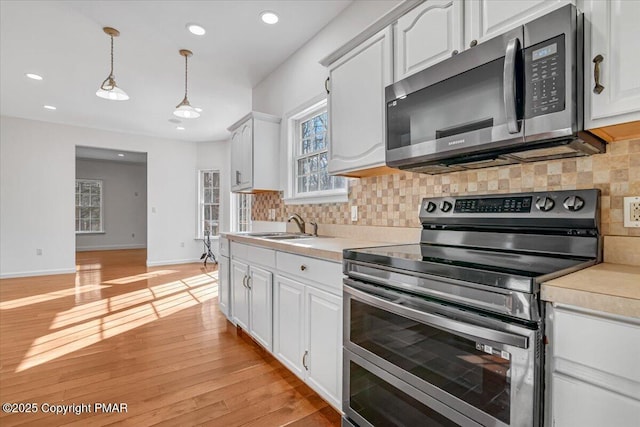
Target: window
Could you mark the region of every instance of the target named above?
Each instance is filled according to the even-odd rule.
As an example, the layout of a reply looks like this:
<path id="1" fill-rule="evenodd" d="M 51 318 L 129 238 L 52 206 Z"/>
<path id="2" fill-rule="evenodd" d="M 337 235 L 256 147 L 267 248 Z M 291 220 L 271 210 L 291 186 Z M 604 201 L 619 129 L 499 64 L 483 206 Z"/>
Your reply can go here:
<path id="1" fill-rule="evenodd" d="M 199 186 L 200 190 L 199 195 L 200 206 L 199 213 L 199 227 L 198 234 L 200 238 L 204 238 L 207 231 L 210 233 L 210 236 L 217 236 L 219 233 L 219 223 L 220 183 L 220 175 L 219 171 L 211 170 L 202 170 L 199 174 Z"/>
<path id="2" fill-rule="evenodd" d="M 329 128 L 326 96 L 322 95 L 313 99 L 286 115 L 284 120 L 287 126 L 288 156 L 290 166 L 287 171 L 288 183 L 285 189 L 285 204 L 291 204 L 347 202 L 347 179 L 343 177 L 334 177 L 328 174 L 328 162 Z"/>
<path id="3" fill-rule="evenodd" d="M 251 231 L 251 194 L 236 193 L 234 196 L 234 223 L 232 229 L 237 232 Z"/>
<path id="4" fill-rule="evenodd" d="M 76 233 L 97 233 L 104 232 L 103 226 L 102 209 L 102 180 L 78 179 L 76 181 L 75 201 L 76 213 Z"/>

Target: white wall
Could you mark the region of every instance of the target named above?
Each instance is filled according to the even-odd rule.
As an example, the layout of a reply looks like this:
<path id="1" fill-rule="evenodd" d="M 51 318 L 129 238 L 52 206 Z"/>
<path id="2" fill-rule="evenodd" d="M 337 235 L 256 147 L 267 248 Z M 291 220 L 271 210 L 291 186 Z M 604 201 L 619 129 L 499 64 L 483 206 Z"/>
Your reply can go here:
<path id="1" fill-rule="evenodd" d="M 75 178 L 75 146 L 78 145 L 147 153 L 147 265 L 159 265 L 197 260 L 202 252 L 202 242 L 195 239 L 196 219 L 197 174 L 200 144 L 196 143 L 134 135 L 6 117 L 0 118 L 0 277 L 75 272 L 74 182 Z M 213 147 L 202 155 L 228 158 L 228 150 L 225 143 L 210 143 L 219 147 L 219 154 Z M 220 173 L 229 177 L 227 161 Z M 42 248 L 42 256 L 36 256 L 36 248 Z"/>
<path id="2" fill-rule="evenodd" d="M 146 228 L 147 214 L 146 203 L 147 199 L 146 164 L 140 163 L 120 162 L 90 159 L 76 159 L 76 179 L 97 179 L 103 182 L 103 233 L 76 234 L 76 250 L 95 250 L 141 248 L 145 248 L 147 243 L 147 232 Z"/>
<path id="3" fill-rule="evenodd" d="M 254 88 L 252 106 L 253 110 L 275 115 L 282 118 L 280 154 L 282 166 L 287 164 L 287 133 L 285 116 L 311 100 L 326 93 L 324 84 L 328 74 L 327 69 L 318 62 L 341 47 L 400 3 L 402 0 L 377 0 L 375 1 L 355 1 L 275 70 Z M 287 169 L 280 168 L 280 186 L 283 190 L 287 184 Z"/>

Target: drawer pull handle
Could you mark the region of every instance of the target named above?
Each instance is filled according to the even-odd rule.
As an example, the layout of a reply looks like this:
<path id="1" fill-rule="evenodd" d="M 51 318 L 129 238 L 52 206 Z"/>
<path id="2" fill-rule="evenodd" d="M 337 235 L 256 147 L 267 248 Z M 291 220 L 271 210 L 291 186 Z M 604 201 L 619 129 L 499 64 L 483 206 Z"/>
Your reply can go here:
<path id="1" fill-rule="evenodd" d="M 600 64 L 603 60 L 604 59 L 602 55 L 598 54 L 593 60 L 594 66 L 594 75 L 595 85 L 593 91 L 595 94 L 599 94 L 604 90 L 604 86 L 600 84 Z"/>
<path id="2" fill-rule="evenodd" d="M 304 352 L 303 359 L 302 358 L 303 367 L 308 371 L 309 369 L 307 364 L 306 363 L 306 359 L 308 355 L 308 350 Z"/>
<path id="3" fill-rule="evenodd" d="M 303 264 L 300 266 L 300 270 L 303 271 L 305 271 L 307 268 L 307 266 Z"/>

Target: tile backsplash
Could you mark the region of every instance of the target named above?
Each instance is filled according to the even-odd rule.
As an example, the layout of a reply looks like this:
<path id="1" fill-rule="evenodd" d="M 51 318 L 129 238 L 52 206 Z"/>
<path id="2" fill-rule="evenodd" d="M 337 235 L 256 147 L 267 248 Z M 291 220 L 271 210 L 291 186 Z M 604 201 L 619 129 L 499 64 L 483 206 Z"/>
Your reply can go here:
<path id="1" fill-rule="evenodd" d="M 371 226 L 420 227 L 417 214 L 422 198 L 447 195 L 461 195 L 597 188 L 601 189 L 601 222 L 603 235 L 619 235 L 640 236 L 640 229 L 623 228 L 623 196 L 640 196 L 640 139 L 609 143 L 606 153 L 585 157 L 497 167 L 438 175 L 429 175 L 399 171 L 395 174 L 350 180 L 348 203 L 285 205 L 281 193 L 262 193 L 253 195 L 252 220 L 267 221 L 269 209 L 276 209 L 276 221 L 285 221 L 290 214 L 297 213 L 307 220 L 314 220 L 322 224 L 363 225 Z M 350 221 L 350 206 L 358 206 L 358 221 Z"/>

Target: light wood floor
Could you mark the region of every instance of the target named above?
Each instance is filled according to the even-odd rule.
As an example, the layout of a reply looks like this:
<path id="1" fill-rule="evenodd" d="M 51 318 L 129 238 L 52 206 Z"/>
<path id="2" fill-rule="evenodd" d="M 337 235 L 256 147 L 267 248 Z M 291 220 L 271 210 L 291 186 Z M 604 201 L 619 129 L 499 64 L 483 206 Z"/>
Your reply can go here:
<path id="1" fill-rule="evenodd" d="M 0 413 L 0 425 L 65 425 L 92 426 L 115 424 L 138 426 L 154 425 L 271 426 L 337 426 L 340 422 L 339 414 L 296 377 L 227 321 L 217 308 L 217 269 L 196 264 L 145 268 L 145 250 L 83 252 L 77 253 L 77 274 L 0 280 L 0 402 L 37 404 L 37 413 Z M 127 404 L 127 413 L 97 411 L 96 403 Z M 60 415 L 44 412 L 61 404 L 84 413 Z"/>

